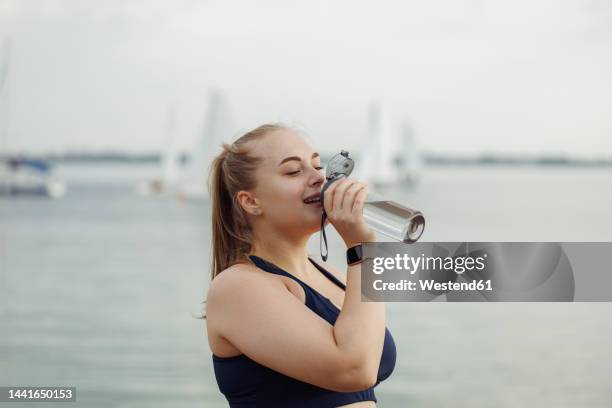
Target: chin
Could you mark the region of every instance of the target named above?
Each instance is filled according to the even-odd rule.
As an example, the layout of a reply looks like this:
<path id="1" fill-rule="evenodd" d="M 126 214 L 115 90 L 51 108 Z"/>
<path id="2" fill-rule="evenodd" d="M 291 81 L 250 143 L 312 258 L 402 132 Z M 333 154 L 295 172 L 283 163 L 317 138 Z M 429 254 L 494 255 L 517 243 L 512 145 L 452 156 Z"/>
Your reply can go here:
<path id="1" fill-rule="evenodd" d="M 306 217 L 303 217 L 302 220 L 301 227 L 305 229 L 304 230 L 308 231 L 309 234 L 313 234 L 319 231 L 320 231 L 321 223 L 321 216 L 318 217 L 310 215 Z"/>

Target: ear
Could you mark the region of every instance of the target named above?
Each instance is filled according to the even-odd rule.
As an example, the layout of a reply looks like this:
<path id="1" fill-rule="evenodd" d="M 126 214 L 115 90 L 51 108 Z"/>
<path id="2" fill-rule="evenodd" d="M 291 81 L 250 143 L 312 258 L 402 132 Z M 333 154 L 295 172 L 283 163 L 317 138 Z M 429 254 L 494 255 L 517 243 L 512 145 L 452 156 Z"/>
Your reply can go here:
<path id="1" fill-rule="evenodd" d="M 243 210 L 252 215 L 259 215 L 262 213 L 262 209 L 260 205 L 259 200 L 255 197 L 253 193 L 246 191 L 241 190 L 236 194 L 238 204 L 242 207 Z"/>

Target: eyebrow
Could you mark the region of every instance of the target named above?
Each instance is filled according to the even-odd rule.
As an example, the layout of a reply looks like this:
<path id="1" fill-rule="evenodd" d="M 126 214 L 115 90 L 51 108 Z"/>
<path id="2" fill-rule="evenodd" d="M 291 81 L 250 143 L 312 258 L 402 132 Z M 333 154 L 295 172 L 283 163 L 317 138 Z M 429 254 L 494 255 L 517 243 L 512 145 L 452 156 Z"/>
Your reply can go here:
<path id="1" fill-rule="evenodd" d="M 301 161 L 301 159 L 297 156 L 291 156 L 282 160 L 279 164 L 279 166 L 289 161 Z M 311 159 L 313 159 L 320 156 L 319 153 L 316 152 L 312 154 Z"/>

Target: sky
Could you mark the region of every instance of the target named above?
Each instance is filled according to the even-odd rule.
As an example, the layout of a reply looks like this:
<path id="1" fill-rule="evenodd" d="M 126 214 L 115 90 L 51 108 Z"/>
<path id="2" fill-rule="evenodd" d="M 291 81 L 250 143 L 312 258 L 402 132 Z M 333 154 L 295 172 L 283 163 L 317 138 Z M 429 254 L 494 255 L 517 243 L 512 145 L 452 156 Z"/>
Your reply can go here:
<path id="1" fill-rule="evenodd" d="M 197 144 L 202 132 L 208 93 L 215 88 L 224 94 L 231 119 L 227 141 L 262 123 L 281 121 L 305 130 L 320 151 L 357 148 L 366 135 L 368 106 L 377 101 L 396 121 L 409 123 L 422 150 L 460 154 L 489 152 L 510 153 L 561 153 L 582 156 L 612 156 L 612 2 L 604 0 L 532 0 L 322 1 L 264 1 L 0 0 L 0 41 L 10 42 L 10 67 L 0 98 L 0 127 L 6 135 L 0 149 L 33 152 L 112 149 L 136 152 L 158 150 L 165 144 L 164 130 L 168 109 L 175 111 L 175 143 L 186 150 Z"/>

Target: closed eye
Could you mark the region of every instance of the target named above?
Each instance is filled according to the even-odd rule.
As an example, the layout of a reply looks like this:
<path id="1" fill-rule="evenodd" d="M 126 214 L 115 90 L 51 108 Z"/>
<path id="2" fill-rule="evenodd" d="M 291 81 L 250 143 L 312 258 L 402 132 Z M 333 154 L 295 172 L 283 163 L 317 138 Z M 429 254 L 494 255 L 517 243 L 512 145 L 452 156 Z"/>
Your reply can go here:
<path id="1" fill-rule="evenodd" d="M 299 169 L 298 170 L 291 172 L 285 174 L 289 175 L 296 175 L 301 172 L 301 169 Z M 319 171 L 323 169 L 323 167 L 322 166 L 318 166 L 314 168 L 318 171 Z"/>

